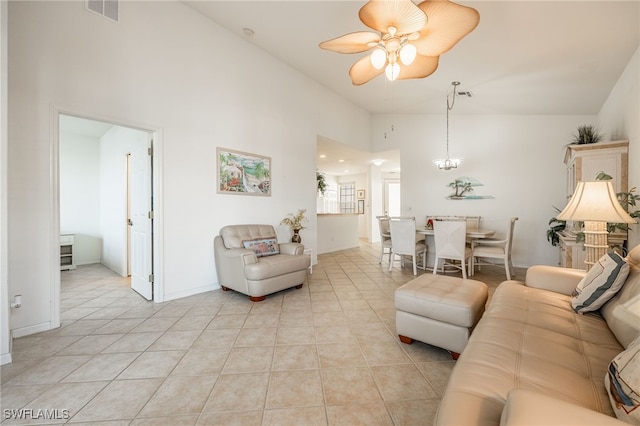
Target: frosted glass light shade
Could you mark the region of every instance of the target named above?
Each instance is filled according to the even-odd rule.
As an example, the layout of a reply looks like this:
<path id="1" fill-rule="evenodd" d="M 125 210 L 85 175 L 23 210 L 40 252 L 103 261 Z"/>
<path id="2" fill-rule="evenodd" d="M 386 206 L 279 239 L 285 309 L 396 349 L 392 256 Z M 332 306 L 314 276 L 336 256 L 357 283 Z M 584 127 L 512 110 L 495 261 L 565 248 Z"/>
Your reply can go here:
<path id="1" fill-rule="evenodd" d="M 584 182 L 580 181 L 577 185 L 573 195 L 566 207 L 556 217 L 560 220 L 583 221 L 598 221 L 612 223 L 636 223 L 634 219 L 625 211 L 618 201 L 617 196 L 610 181 L 600 181 Z"/>
<path id="2" fill-rule="evenodd" d="M 380 48 L 375 48 L 370 57 L 372 66 L 376 69 L 379 70 L 383 68 L 386 62 L 386 52 L 384 49 Z"/>
<path id="3" fill-rule="evenodd" d="M 405 65 L 411 65 L 414 61 L 416 57 L 417 53 L 417 49 L 413 44 L 407 43 L 401 48 L 400 53 L 400 58 L 401 62 Z"/>
<path id="4" fill-rule="evenodd" d="M 396 80 L 398 76 L 400 71 L 400 65 L 396 63 L 392 63 L 394 64 L 389 63 L 386 67 L 385 69 L 385 73 L 388 80 L 392 81 Z"/>

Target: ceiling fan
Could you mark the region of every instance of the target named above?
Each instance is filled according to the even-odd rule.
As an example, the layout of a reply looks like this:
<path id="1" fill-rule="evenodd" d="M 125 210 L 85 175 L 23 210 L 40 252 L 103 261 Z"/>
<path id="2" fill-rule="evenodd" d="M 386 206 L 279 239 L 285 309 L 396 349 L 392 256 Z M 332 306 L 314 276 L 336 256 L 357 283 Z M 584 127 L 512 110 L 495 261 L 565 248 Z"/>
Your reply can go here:
<path id="1" fill-rule="evenodd" d="M 437 69 L 440 55 L 448 51 L 465 36 L 476 28 L 479 22 L 479 13 L 475 9 L 457 4 L 447 0 L 426 0 L 416 5 L 410 0 L 370 0 L 359 10 L 359 18 L 365 25 L 379 33 L 361 31 L 351 33 L 320 43 L 320 48 L 340 53 L 358 53 L 373 50 L 371 54 L 359 59 L 348 71 L 354 85 L 362 85 L 384 72 L 389 80 L 419 78 L 427 77 Z"/>

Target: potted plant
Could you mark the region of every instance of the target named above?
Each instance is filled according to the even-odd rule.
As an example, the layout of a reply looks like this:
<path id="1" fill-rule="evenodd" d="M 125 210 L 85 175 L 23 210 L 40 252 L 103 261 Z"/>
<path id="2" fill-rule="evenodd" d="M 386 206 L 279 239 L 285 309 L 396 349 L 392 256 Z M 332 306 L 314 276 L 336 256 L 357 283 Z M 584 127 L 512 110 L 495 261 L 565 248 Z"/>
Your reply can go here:
<path id="1" fill-rule="evenodd" d="M 326 181 L 326 177 L 324 173 L 318 171 L 316 172 L 317 184 L 317 191 L 321 193 L 320 194 L 324 196 L 326 190 L 328 185 Z"/>
<path id="2" fill-rule="evenodd" d="M 560 239 L 559 234 L 566 229 L 566 221 L 560 220 L 554 217 L 549 220 L 549 228 L 546 233 L 547 241 L 551 243 L 554 247 L 559 245 Z M 553 206 L 557 213 L 560 213 L 561 210 Z"/>
<path id="3" fill-rule="evenodd" d="M 306 216 L 305 218 L 306 209 L 301 209 L 294 215 L 290 213 L 282 220 L 280 224 L 287 225 L 291 228 L 294 233 L 291 240 L 292 242 L 301 243 L 301 238 L 299 234 L 300 230 L 304 229 L 304 225 L 307 221 Z"/>
<path id="4" fill-rule="evenodd" d="M 589 144 L 596 143 L 603 139 L 596 126 L 590 125 L 582 125 L 584 126 L 579 126 L 576 133 L 574 133 L 572 141 L 573 144 Z"/>

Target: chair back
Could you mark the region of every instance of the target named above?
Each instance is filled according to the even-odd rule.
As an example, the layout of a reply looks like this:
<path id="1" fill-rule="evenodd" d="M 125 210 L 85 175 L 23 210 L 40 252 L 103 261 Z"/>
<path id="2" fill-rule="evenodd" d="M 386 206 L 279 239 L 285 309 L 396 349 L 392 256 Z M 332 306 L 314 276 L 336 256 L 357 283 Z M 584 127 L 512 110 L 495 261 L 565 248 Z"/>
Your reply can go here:
<path id="1" fill-rule="evenodd" d="M 415 218 L 411 217 L 389 217 L 389 222 L 393 253 L 400 255 L 415 255 L 416 249 L 416 227 Z"/>
<path id="2" fill-rule="evenodd" d="M 519 218 L 517 217 L 511 217 L 510 220 L 509 226 L 507 230 L 507 237 L 506 235 L 507 245 L 505 251 L 507 253 L 511 253 L 512 247 L 514 229 L 515 223 Z"/>
<path id="3" fill-rule="evenodd" d="M 434 221 L 434 237 L 437 258 L 460 259 L 465 259 L 466 241 L 466 230 L 467 222 L 464 220 L 450 220 L 446 221 Z"/>
<path id="4" fill-rule="evenodd" d="M 480 216 L 466 216 L 467 230 L 471 230 L 476 231 L 479 229 L 480 220 Z"/>
<path id="5" fill-rule="evenodd" d="M 390 238 L 389 217 L 387 216 L 378 216 L 379 228 L 380 235 L 382 240 L 387 239 L 385 238 Z"/>

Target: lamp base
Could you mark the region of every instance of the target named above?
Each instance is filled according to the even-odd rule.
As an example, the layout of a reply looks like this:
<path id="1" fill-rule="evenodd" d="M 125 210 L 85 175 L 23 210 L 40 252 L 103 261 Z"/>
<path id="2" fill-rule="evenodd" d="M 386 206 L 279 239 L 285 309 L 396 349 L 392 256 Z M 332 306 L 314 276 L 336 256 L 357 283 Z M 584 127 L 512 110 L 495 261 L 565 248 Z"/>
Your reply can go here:
<path id="1" fill-rule="evenodd" d="M 585 263 L 587 271 L 604 255 L 609 251 L 608 239 L 607 222 L 591 221 L 584 221 L 584 230 L 585 240 L 584 244 L 585 250 Z"/>

